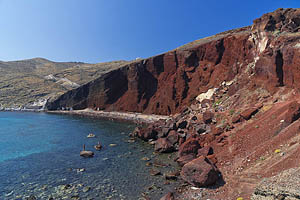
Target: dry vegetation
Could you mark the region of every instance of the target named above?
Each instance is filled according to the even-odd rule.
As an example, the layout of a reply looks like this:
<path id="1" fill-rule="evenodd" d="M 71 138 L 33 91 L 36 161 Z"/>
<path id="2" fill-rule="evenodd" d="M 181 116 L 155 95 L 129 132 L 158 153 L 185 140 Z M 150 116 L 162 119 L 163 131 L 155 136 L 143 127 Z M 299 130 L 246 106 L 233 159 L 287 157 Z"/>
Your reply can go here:
<path id="1" fill-rule="evenodd" d="M 0 62 L 0 104 L 4 107 L 17 107 L 31 104 L 40 99 L 54 98 L 59 95 L 62 94 L 68 90 L 75 88 L 92 80 L 109 71 L 120 67 L 127 63 L 126 61 L 118 61 L 95 64 L 89 64 L 77 62 L 54 62 L 40 58 L 26 60 L 7 62 Z"/>

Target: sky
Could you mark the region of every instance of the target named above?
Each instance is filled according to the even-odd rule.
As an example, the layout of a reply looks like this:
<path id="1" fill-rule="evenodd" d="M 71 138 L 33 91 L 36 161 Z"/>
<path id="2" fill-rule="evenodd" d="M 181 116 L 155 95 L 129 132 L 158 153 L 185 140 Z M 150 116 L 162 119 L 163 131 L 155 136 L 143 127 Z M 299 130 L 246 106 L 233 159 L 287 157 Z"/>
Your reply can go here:
<path id="1" fill-rule="evenodd" d="M 300 0 L 257 0 L 245 1 L 229 0 L 225 1 L 219 0 L 0 0 L 0 60 L 5 61 L 26 59 L 41 57 L 54 61 L 73 61 L 95 63 L 117 60 L 132 60 L 138 57 L 145 58 L 171 50 L 186 43 L 224 31 L 245 26 L 251 25 L 253 20 L 265 13 L 274 11 L 278 8 L 300 7 Z"/>

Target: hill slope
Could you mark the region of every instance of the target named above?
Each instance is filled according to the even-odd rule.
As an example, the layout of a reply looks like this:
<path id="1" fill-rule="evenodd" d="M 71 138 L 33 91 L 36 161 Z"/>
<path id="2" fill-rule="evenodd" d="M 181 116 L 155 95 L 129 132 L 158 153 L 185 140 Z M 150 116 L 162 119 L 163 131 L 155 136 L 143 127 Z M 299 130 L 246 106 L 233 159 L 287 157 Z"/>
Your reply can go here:
<path id="1" fill-rule="evenodd" d="M 94 79 L 102 74 L 119 67 L 126 63 L 125 61 L 118 61 L 106 63 L 92 64 L 88 64 L 77 62 L 54 62 L 41 58 L 37 58 L 28 60 L 5 62 L 0 62 L 0 104 L 4 107 L 22 107 L 31 105 L 35 102 L 40 101 L 41 104 L 45 99 L 54 98 L 62 94 L 71 89 L 73 89 Z"/>

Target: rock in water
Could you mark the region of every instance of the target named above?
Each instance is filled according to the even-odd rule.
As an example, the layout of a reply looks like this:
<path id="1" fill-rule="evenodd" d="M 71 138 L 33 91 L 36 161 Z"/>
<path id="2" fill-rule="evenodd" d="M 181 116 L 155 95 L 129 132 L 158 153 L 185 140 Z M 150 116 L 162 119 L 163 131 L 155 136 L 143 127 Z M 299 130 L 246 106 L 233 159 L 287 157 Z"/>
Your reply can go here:
<path id="1" fill-rule="evenodd" d="M 83 145 L 83 149 L 80 153 L 80 156 L 88 158 L 89 157 L 93 157 L 94 155 L 95 154 L 91 151 L 86 151 L 85 149 L 85 145 Z"/>
<path id="2" fill-rule="evenodd" d="M 181 177 L 186 181 L 191 184 L 197 187 L 204 187 L 215 184 L 219 177 L 219 172 L 215 166 L 210 162 L 208 158 L 202 156 L 198 158 L 191 161 L 183 166 L 181 173 Z"/>
<path id="3" fill-rule="evenodd" d="M 102 146 L 99 141 L 98 144 L 94 146 L 95 149 L 99 151 L 100 149 L 101 151 Z"/>
<path id="4" fill-rule="evenodd" d="M 80 152 L 80 156 L 88 158 L 86 157 L 93 157 L 94 155 L 95 154 L 91 151 L 84 151 L 86 150 Z"/>

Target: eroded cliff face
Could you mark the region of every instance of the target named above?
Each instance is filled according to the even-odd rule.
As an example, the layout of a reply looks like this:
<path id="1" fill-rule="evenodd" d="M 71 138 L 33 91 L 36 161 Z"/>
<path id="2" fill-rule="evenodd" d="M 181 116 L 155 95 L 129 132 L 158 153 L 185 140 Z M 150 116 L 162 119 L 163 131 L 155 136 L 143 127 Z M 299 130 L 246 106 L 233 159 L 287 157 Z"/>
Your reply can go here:
<path id="1" fill-rule="evenodd" d="M 127 111 L 161 114 L 169 114 L 179 112 L 185 105 L 189 105 L 195 98 L 199 94 L 213 87 L 217 87 L 221 82 L 233 79 L 248 63 L 253 62 L 253 55 L 254 47 L 253 42 L 248 39 L 251 32 L 250 33 L 249 27 L 198 41 L 199 44 L 194 44 L 188 47 L 183 47 L 166 53 L 133 63 L 104 75 L 97 79 L 75 90 L 70 91 L 60 97 L 47 105 L 48 109 L 52 110 L 69 107 L 76 109 L 91 108 L 112 111 L 110 110 Z"/>
<path id="2" fill-rule="evenodd" d="M 300 9 L 279 9 L 272 13 L 265 14 L 261 18 L 254 20 L 252 27 L 247 27 L 226 32 L 196 41 L 163 54 L 129 64 L 122 68 L 112 71 L 89 83 L 77 89 L 68 92 L 54 101 L 47 104 L 48 110 L 53 110 L 70 107 L 77 109 L 90 108 L 111 111 L 126 111 L 161 114 L 173 114 L 179 112 L 186 106 L 191 104 L 199 94 L 205 92 L 209 89 L 218 87 L 224 81 L 234 80 L 238 75 L 245 74 L 245 80 L 232 87 L 240 88 L 248 82 L 252 82 L 255 87 L 264 87 L 272 93 L 282 86 L 300 88 L 299 72 L 300 50 L 299 34 L 300 20 Z"/>

